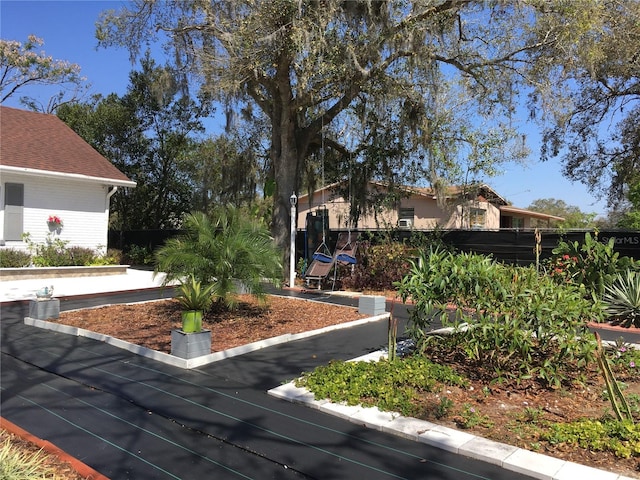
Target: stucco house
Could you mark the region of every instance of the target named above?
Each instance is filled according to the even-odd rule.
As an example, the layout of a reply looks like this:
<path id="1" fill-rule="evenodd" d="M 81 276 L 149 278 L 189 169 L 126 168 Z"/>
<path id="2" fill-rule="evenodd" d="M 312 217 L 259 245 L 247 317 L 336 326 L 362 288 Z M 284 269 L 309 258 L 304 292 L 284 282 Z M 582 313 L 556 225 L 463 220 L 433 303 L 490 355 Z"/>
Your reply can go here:
<path id="1" fill-rule="evenodd" d="M 107 246 L 110 199 L 119 187 L 135 187 L 135 182 L 131 181 L 107 159 L 101 155 L 55 115 L 45 114 L 0 106 L 0 245 L 26 250 L 27 245 L 23 240 L 23 234 L 29 234 L 31 241 L 38 243 L 45 242 L 47 238 L 58 238 L 72 246 L 86 247 L 104 253 Z M 58 219 L 60 223 L 48 221 Z"/>
<path id="2" fill-rule="evenodd" d="M 375 230 L 387 228 L 397 228 L 423 230 L 441 229 L 446 230 L 471 229 L 484 230 L 516 229 L 521 230 L 537 227 L 548 227 L 551 221 L 563 221 L 564 218 L 513 207 L 502 197 L 485 183 L 471 186 L 447 188 L 445 198 L 438 202 L 434 189 L 408 186 L 400 188 L 402 195 L 396 208 L 390 208 L 371 214 L 361 216 L 356 227 L 360 230 Z M 346 229 L 349 216 L 349 200 L 339 194 L 339 184 L 333 184 L 317 190 L 311 195 L 301 195 L 298 200 L 298 214 L 297 225 L 299 229 L 305 229 L 307 214 L 323 215 L 325 206 L 331 228 L 336 229 Z M 382 183 L 370 182 L 368 188 L 371 194 L 385 193 L 387 187 Z"/>

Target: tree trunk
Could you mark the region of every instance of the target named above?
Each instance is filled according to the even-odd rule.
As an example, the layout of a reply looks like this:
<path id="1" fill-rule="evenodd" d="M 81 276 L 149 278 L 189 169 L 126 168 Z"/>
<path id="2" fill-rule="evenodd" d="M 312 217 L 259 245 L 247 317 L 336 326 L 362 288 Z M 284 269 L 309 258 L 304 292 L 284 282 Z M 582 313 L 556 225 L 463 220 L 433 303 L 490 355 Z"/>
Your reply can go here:
<path id="1" fill-rule="evenodd" d="M 290 227 L 291 223 L 290 212 L 291 207 L 289 198 L 293 192 L 299 195 L 297 191 L 299 174 L 298 173 L 300 154 L 296 139 L 296 124 L 292 113 L 293 105 L 290 100 L 287 102 L 274 102 L 278 106 L 273 113 L 272 123 L 273 127 L 272 134 L 271 156 L 274 172 L 274 178 L 276 183 L 271 231 L 277 245 L 282 250 L 283 279 L 287 279 L 289 274 L 290 252 Z M 288 82 L 288 78 L 281 91 L 286 91 L 286 95 L 290 99 Z"/>

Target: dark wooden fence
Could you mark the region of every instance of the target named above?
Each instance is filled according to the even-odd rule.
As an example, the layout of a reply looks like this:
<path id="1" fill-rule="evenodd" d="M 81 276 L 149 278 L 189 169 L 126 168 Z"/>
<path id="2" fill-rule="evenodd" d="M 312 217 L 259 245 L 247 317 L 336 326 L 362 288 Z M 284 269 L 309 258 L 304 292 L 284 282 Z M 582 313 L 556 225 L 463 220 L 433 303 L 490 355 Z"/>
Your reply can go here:
<path id="1" fill-rule="evenodd" d="M 446 243 L 461 251 L 490 254 L 497 260 L 512 264 L 525 265 L 535 263 L 535 239 L 533 231 L 485 231 L 451 230 L 438 233 Z M 167 239 L 178 234 L 179 230 L 138 230 L 134 231 L 109 231 L 109 248 L 115 248 L 126 251 L 132 245 L 144 247 L 152 251 L 163 244 Z M 640 261 L 640 231 L 622 231 L 613 230 L 598 232 L 598 239 L 602 242 L 607 242 L 614 237 L 615 249 L 622 256 L 628 256 Z M 566 241 L 583 243 L 586 231 L 559 232 L 543 230 L 541 259 L 547 258 L 562 239 Z M 322 240 L 322 234 L 301 230 L 297 232 L 296 249 L 298 258 L 310 257 Z M 407 240 L 412 236 L 434 236 L 433 232 L 425 232 L 405 230 L 396 230 L 391 233 L 392 237 L 398 240 Z M 325 231 L 325 239 L 329 249 L 333 251 L 339 230 Z M 380 241 L 383 236 L 382 232 L 358 232 L 364 237 L 370 238 L 372 242 Z"/>
<path id="2" fill-rule="evenodd" d="M 472 252 L 492 255 L 495 259 L 507 263 L 521 265 L 527 265 L 535 263 L 535 231 L 512 231 L 508 230 L 494 231 L 460 230 L 450 230 L 437 233 L 444 242 L 463 252 Z M 615 244 L 614 249 L 622 256 L 627 256 L 640 261 L 640 231 L 599 231 L 598 240 L 606 243 L 613 237 Z M 559 232 L 553 231 L 542 231 L 541 236 L 541 260 L 550 257 L 554 248 L 563 240 L 583 244 L 586 231 Z M 314 253 L 318 241 L 309 243 L 309 237 L 306 231 L 299 231 L 297 241 L 298 257 L 306 256 L 308 259 Z M 412 237 L 418 237 L 422 235 L 432 238 L 435 233 L 429 232 L 402 230 L 396 230 L 391 233 L 392 238 L 399 240 L 408 240 Z M 333 250 L 338 235 L 341 231 L 332 230 L 326 235 L 328 247 Z M 362 236 L 370 238 L 373 243 L 380 240 L 385 234 L 378 232 L 359 232 Z M 595 232 L 588 232 L 593 236 Z"/>

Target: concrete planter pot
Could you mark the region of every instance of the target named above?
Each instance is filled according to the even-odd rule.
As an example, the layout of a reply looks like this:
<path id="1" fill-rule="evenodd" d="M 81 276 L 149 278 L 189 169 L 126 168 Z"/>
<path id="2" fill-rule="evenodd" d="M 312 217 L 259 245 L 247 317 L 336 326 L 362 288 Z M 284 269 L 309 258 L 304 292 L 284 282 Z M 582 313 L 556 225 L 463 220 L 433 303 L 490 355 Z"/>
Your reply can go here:
<path id="1" fill-rule="evenodd" d="M 190 359 L 210 354 L 211 349 L 212 338 L 210 330 L 203 330 L 199 332 L 193 332 L 189 333 L 178 329 L 171 330 L 171 354 L 177 357 L 186 359 Z"/>

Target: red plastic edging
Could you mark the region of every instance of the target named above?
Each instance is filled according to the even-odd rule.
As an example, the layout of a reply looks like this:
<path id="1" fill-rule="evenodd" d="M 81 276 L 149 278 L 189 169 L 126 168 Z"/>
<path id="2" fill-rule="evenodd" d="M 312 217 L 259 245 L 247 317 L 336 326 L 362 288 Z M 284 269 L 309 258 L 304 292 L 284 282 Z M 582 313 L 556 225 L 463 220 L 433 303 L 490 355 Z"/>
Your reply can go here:
<path id="1" fill-rule="evenodd" d="M 35 444 L 46 452 L 55 455 L 67 463 L 80 475 L 87 480 L 109 480 L 109 478 L 101 474 L 79 460 L 65 452 L 50 442 L 39 438 L 31 434 L 20 427 L 14 424 L 3 417 L 0 417 L 0 428 L 4 429 L 18 436 L 23 439 L 31 442 Z"/>

